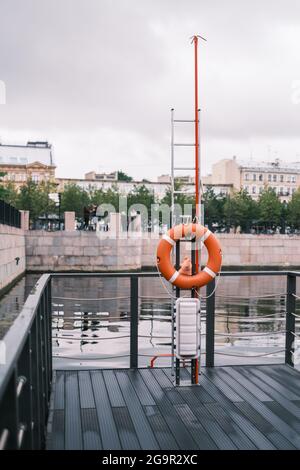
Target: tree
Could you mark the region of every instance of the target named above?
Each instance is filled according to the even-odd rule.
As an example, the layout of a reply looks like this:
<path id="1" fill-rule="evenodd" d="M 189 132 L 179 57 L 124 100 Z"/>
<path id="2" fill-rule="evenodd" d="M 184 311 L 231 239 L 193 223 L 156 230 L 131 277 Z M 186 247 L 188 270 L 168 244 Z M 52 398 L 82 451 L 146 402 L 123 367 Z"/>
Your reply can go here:
<path id="1" fill-rule="evenodd" d="M 7 173 L 1 172 L 0 173 L 0 199 L 5 200 L 5 195 L 6 193 L 4 183 L 2 179 L 6 174 Z"/>
<path id="2" fill-rule="evenodd" d="M 11 204 L 11 205 L 16 207 L 17 205 L 18 196 L 18 192 L 16 188 L 14 183 L 11 181 L 10 181 L 3 183 L 0 187 L 0 199 L 3 199 L 6 203 Z"/>
<path id="3" fill-rule="evenodd" d="M 91 202 L 89 193 L 85 190 L 75 184 L 72 183 L 67 185 L 61 195 L 61 212 L 70 211 L 74 211 L 77 217 L 83 217 L 83 213 L 84 207 L 89 206 Z"/>
<path id="4" fill-rule="evenodd" d="M 149 190 L 145 185 L 141 185 L 143 186 L 135 186 L 133 190 L 128 194 L 127 201 L 128 211 L 132 205 L 142 205 L 146 207 L 148 214 L 148 220 L 150 219 L 151 215 L 151 206 L 156 202 L 154 194 L 154 191 Z"/>
<path id="5" fill-rule="evenodd" d="M 118 181 L 121 181 L 130 182 L 134 179 L 132 177 L 128 175 L 124 172 L 121 170 L 119 170 L 118 173 Z"/>
<path id="6" fill-rule="evenodd" d="M 282 208 L 279 198 L 275 191 L 271 188 L 265 188 L 261 194 L 258 201 L 258 211 L 259 223 L 265 226 L 265 228 L 275 228 L 280 224 Z"/>
<path id="7" fill-rule="evenodd" d="M 224 198 L 216 195 L 211 187 L 208 187 L 204 194 L 202 199 L 204 206 L 204 221 L 208 226 L 211 230 L 213 224 L 218 224 L 218 226 L 222 226 L 223 222 L 223 214 Z"/>
<path id="8" fill-rule="evenodd" d="M 300 189 L 297 190 L 297 191 L 293 193 L 292 197 L 287 206 L 287 223 L 292 227 L 295 229 L 299 229 L 300 227 Z"/>
<path id="9" fill-rule="evenodd" d="M 228 227 L 233 227 L 235 228 L 240 227 L 242 231 L 248 231 L 253 223 L 255 217 L 256 211 L 256 204 L 247 191 L 242 189 L 238 192 L 236 192 L 231 195 L 227 196 L 224 206 L 224 213 Z"/>
<path id="10" fill-rule="evenodd" d="M 186 205 L 189 205 L 191 209 L 195 208 L 195 198 L 194 193 L 190 195 L 186 193 L 180 193 L 174 195 L 175 215 L 179 212 L 184 215 L 184 210 Z M 160 200 L 161 204 L 168 205 L 171 210 L 172 200 L 172 191 L 170 186 L 166 191 L 164 197 Z M 182 191 L 183 187 L 182 183 L 177 180 L 175 180 L 174 184 L 174 188 L 175 192 L 178 191 Z"/>
<path id="11" fill-rule="evenodd" d="M 43 212 L 45 201 L 43 195 L 40 190 L 40 186 L 34 182 L 30 178 L 21 188 L 17 200 L 17 205 L 18 209 L 24 210 L 28 210 L 30 213 L 30 220 L 34 223 Z"/>

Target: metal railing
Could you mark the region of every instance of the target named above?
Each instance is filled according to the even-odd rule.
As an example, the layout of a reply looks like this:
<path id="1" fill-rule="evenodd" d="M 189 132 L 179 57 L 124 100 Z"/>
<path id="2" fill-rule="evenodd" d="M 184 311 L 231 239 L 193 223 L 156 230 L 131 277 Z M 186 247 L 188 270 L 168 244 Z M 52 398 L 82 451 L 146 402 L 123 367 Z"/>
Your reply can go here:
<path id="1" fill-rule="evenodd" d="M 2 200 L 0 200 L 0 224 L 8 225 L 13 227 L 20 228 L 21 226 L 21 215 L 20 211 L 16 209 L 16 208 L 9 204 L 8 204 Z"/>
<path id="2" fill-rule="evenodd" d="M 27 299 L 21 312 L 6 334 L 1 344 L 2 350 L 0 368 L 0 449 L 40 449 L 44 447 L 45 441 L 45 426 L 47 421 L 51 389 L 52 373 L 51 309 L 51 275 L 42 275 Z"/>
<path id="3" fill-rule="evenodd" d="M 287 285 L 286 292 L 273 294 L 272 296 L 286 297 L 286 307 L 285 318 L 286 328 L 279 332 L 266 333 L 271 335 L 281 333 L 285 334 L 285 349 L 276 352 L 285 352 L 285 363 L 294 366 L 294 361 L 296 332 L 295 331 L 295 310 L 297 297 L 296 290 L 296 278 L 300 276 L 300 272 L 280 271 L 223 271 L 219 276 L 224 277 L 251 276 L 261 277 L 264 276 L 285 276 L 287 280 Z M 130 315 L 128 319 L 130 320 L 130 350 L 128 355 L 130 358 L 130 368 L 137 368 L 139 365 L 139 356 L 144 356 L 138 352 L 139 326 L 140 317 L 139 312 L 139 278 L 154 278 L 158 277 L 158 272 L 115 273 L 58 273 L 51 275 L 57 278 L 74 277 L 117 278 L 128 278 L 130 281 Z M 215 351 L 215 337 L 220 335 L 215 332 L 216 310 L 216 298 L 220 296 L 216 292 L 216 281 L 212 280 L 206 287 L 206 323 L 205 363 L 206 367 L 213 367 L 215 363 L 215 354 L 227 356 L 224 352 Z M 262 357 L 273 353 L 260 354 Z M 101 338 L 92 338 L 94 341 Z M 270 294 L 265 294 L 268 299 Z M 249 333 L 242 336 L 248 337 Z M 262 316 L 256 316 L 257 320 Z M 224 334 L 224 336 L 230 336 L 230 334 Z M 253 356 L 245 355 L 245 358 Z M 250 335 L 256 335 L 254 332 Z M 261 298 L 265 296 L 257 296 Z"/>
<path id="4" fill-rule="evenodd" d="M 147 272 L 125 273 L 115 273 L 59 273 L 42 275 L 38 282 L 27 299 L 21 313 L 4 338 L 3 343 L 6 348 L 6 360 L 0 366 L 0 448 L 15 449 L 32 449 L 43 448 L 45 441 L 45 433 L 50 397 L 52 374 L 52 315 L 51 278 L 87 277 L 96 278 L 119 278 L 130 279 L 130 310 L 128 318 L 130 322 L 130 349 L 128 355 L 130 359 L 130 368 L 139 368 L 139 350 L 138 346 L 139 334 L 139 278 L 154 278 L 158 276 L 157 272 Z M 285 329 L 285 363 L 294 366 L 295 342 L 298 335 L 295 330 L 296 322 L 296 302 L 298 298 L 296 290 L 296 280 L 300 272 L 280 271 L 223 271 L 221 277 L 240 276 L 286 276 L 287 282 L 286 292 L 279 295 L 286 296 Z M 215 305 L 215 280 L 206 286 L 206 342 L 204 354 L 207 367 L 213 367 L 215 362 L 215 354 L 225 354 L 215 350 L 215 322 L 216 318 Z"/>

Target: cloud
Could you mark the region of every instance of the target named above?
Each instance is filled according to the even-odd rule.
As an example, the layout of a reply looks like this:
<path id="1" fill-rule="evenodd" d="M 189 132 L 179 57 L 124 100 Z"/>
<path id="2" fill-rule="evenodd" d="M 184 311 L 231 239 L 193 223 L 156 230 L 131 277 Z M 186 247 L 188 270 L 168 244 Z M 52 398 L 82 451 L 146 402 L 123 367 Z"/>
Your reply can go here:
<path id="1" fill-rule="evenodd" d="M 206 169 L 219 158 L 236 154 L 243 158 L 257 149 L 257 157 L 266 157 L 268 144 L 279 150 L 281 158 L 292 159 L 300 152 L 298 134 L 300 106 L 293 101 L 293 83 L 300 79 L 300 61 L 298 51 L 300 36 L 300 7 L 297 0 L 257 1 L 188 0 L 184 2 L 172 0 L 18 0 L 1 0 L 0 55 L 0 79 L 6 83 L 6 105 L 0 108 L 1 140 L 17 141 L 21 139 L 45 138 L 53 143 L 58 173 L 67 176 L 81 176 L 85 172 L 94 168 L 123 168 L 137 177 L 151 177 L 169 170 L 170 108 L 175 107 L 178 117 L 193 117 L 193 49 L 188 39 L 195 32 L 207 37 L 207 43 L 200 44 L 199 58 L 202 146 Z M 182 133 L 182 139 L 192 140 L 193 134 L 187 127 Z"/>

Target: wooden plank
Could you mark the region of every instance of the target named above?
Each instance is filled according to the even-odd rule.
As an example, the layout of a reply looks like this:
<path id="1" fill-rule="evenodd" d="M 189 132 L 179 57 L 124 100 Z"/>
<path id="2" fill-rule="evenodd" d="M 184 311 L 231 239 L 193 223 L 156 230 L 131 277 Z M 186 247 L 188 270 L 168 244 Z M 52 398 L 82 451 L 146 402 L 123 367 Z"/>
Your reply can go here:
<path id="1" fill-rule="evenodd" d="M 300 434 L 300 420 L 294 414 L 289 411 L 283 406 L 277 402 L 273 401 L 275 402 L 272 402 L 266 403 L 269 409 L 282 419 L 290 426 L 299 434 Z"/>
<path id="2" fill-rule="evenodd" d="M 199 399 L 202 403 L 211 403 L 216 402 L 215 398 L 212 397 L 203 386 L 195 387 L 196 390 L 197 388 L 197 395 Z M 166 373 L 166 374 L 169 379 L 171 378 L 171 374 L 169 370 L 167 369 L 163 369 L 164 373 Z M 185 370 L 187 369 L 183 369 L 181 370 Z"/>
<path id="3" fill-rule="evenodd" d="M 170 432 L 169 428 L 159 410 L 158 406 L 145 406 L 144 409 L 146 415 L 154 433 L 161 450 L 175 450 L 179 449 L 178 445 L 173 436 Z"/>
<path id="4" fill-rule="evenodd" d="M 227 414 L 226 410 L 222 408 L 219 404 L 213 403 L 213 404 L 209 403 L 204 405 L 206 408 L 215 419 L 216 421 L 226 434 L 236 446 L 240 450 L 253 450 L 258 448 L 254 444 L 246 435 L 242 430 L 231 418 L 229 414 Z"/>
<path id="5" fill-rule="evenodd" d="M 227 373 L 227 366 L 222 372 L 222 377 L 224 381 L 231 385 L 233 389 L 239 387 L 239 392 L 245 400 L 273 426 L 277 431 L 285 436 L 296 448 L 300 448 L 300 436 L 297 436 L 294 430 L 289 426 L 275 414 L 263 403 L 256 399 L 254 395 L 249 392 L 246 387 L 241 386 L 237 381 Z M 222 371 L 219 371 L 220 376 Z"/>
<path id="6" fill-rule="evenodd" d="M 276 449 L 283 450 L 295 449 L 295 447 L 279 432 L 275 429 L 271 423 L 267 420 L 256 410 L 249 403 L 245 402 L 243 403 L 236 403 L 235 405 L 244 415 L 247 420 L 252 423 L 258 430 L 257 436 L 258 440 L 258 444 L 260 449 L 269 449 L 269 447 L 265 447 L 262 439 L 260 434 L 261 432 L 265 439 L 267 439 Z M 267 402 L 265 406 L 269 407 L 272 402 Z"/>
<path id="7" fill-rule="evenodd" d="M 114 419 L 108 394 L 105 385 L 102 373 L 99 369 L 96 371 L 91 371 L 91 377 L 96 407 L 101 438 L 102 444 L 104 450 L 110 449 L 111 450 L 121 450 L 121 445 L 116 425 Z"/>
<path id="8" fill-rule="evenodd" d="M 83 437 L 83 444 L 84 450 L 101 450 L 102 446 L 99 428 L 97 414 L 96 409 L 91 409 L 85 408 L 81 410 L 82 429 Z"/>
<path id="9" fill-rule="evenodd" d="M 141 404 L 133 386 L 132 385 L 127 373 L 122 371 L 117 371 L 116 376 L 122 391 L 123 396 L 134 426 L 136 432 L 142 449 L 152 450 L 159 449 L 159 445 L 156 439 L 149 423 L 145 415 Z"/>
<path id="10" fill-rule="evenodd" d="M 230 402 L 239 402 L 244 401 L 235 390 L 239 389 L 234 389 L 229 386 L 217 374 L 217 370 L 206 369 L 203 373 L 199 380 L 200 385 L 205 383 L 205 387 L 209 388 L 209 393 L 213 394 L 214 398 L 215 398 L 216 402 L 222 401 L 224 396 L 228 398 Z M 216 387 L 214 391 L 208 383 L 209 381 L 213 383 Z M 217 393 L 216 389 L 219 391 Z"/>
<path id="11" fill-rule="evenodd" d="M 179 415 L 162 389 L 156 380 L 154 376 L 150 370 L 140 369 L 139 372 L 155 400 L 158 407 L 165 421 L 169 427 L 170 431 L 173 435 L 180 449 L 187 450 L 197 449 L 198 447 L 191 435 L 186 428 L 181 419 Z"/>
<path id="12" fill-rule="evenodd" d="M 272 368 L 267 369 L 264 371 L 254 368 L 250 368 L 249 371 L 265 382 L 288 400 L 298 400 L 300 399 L 300 395 L 298 393 L 298 395 L 291 391 L 288 387 L 286 381 L 283 380 L 284 384 L 280 383 L 276 378 L 276 375 L 273 375 L 272 370 Z"/>
<path id="13" fill-rule="evenodd" d="M 127 450 L 136 450 L 141 449 L 141 447 L 137 436 L 129 413 L 127 407 L 115 407 L 112 409 L 114 417 L 118 430 L 121 443 L 122 449 Z"/>
<path id="14" fill-rule="evenodd" d="M 64 396 L 65 394 L 65 373 L 62 371 L 56 371 L 55 376 L 55 381 L 54 402 L 54 409 L 57 410 L 64 410 L 65 404 Z"/>
<path id="15" fill-rule="evenodd" d="M 65 374 L 65 449 L 68 450 L 76 449 L 80 450 L 83 448 L 82 431 L 81 424 L 80 401 L 79 395 L 78 376 L 76 371 L 66 371 Z"/>
<path id="16" fill-rule="evenodd" d="M 288 373 L 289 369 L 290 368 L 286 367 L 287 370 L 284 369 L 280 371 L 278 367 L 272 367 L 268 372 L 276 381 L 284 387 L 286 387 L 289 392 L 293 393 L 298 396 L 297 400 L 300 400 L 299 391 L 299 378 L 297 379 L 292 375 Z M 263 372 L 266 370 L 266 367 L 261 367 L 257 369 Z"/>
<path id="17" fill-rule="evenodd" d="M 154 406 L 155 402 L 152 396 L 137 370 L 130 370 L 132 371 L 128 371 L 128 375 L 137 395 L 140 401 L 143 406 Z"/>
<path id="18" fill-rule="evenodd" d="M 64 410 L 54 410 L 53 414 L 53 418 L 51 436 L 49 448 L 49 450 L 64 450 L 65 446 L 65 440 L 64 417 Z"/>
<path id="19" fill-rule="evenodd" d="M 267 401 L 272 401 L 272 397 L 263 391 L 262 388 L 257 386 L 242 373 L 244 368 L 243 367 L 239 368 L 240 372 L 234 368 L 230 367 L 226 367 L 226 373 L 233 377 L 235 380 L 250 392 L 254 396 L 260 401 L 262 402 Z"/>
<path id="20" fill-rule="evenodd" d="M 80 398 L 80 402 L 81 408 L 85 408 L 89 409 L 91 408 L 95 408 L 95 404 L 92 386 L 91 379 L 89 371 L 78 371 L 79 388 Z"/>
<path id="21" fill-rule="evenodd" d="M 124 399 L 114 372 L 113 370 L 103 370 L 103 376 L 107 390 L 107 391 L 111 404 L 112 407 L 125 407 L 125 403 Z"/>
<path id="22" fill-rule="evenodd" d="M 283 395 L 279 393 L 274 389 L 266 383 L 270 377 L 265 376 L 263 381 L 263 378 L 259 376 L 257 377 L 253 372 L 253 374 L 248 371 L 243 370 L 242 375 L 249 375 L 251 381 L 258 386 L 263 390 L 275 401 L 282 405 L 282 407 L 291 413 L 296 419 L 300 419 L 300 409 L 294 404 L 290 401 L 286 399 Z"/>
<path id="23" fill-rule="evenodd" d="M 230 450 L 236 449 L 236 447 L 230 438 L 226 434 L 212 415 L 207 411 L 202 403 L 200 403 L 196 396 L 193 392 L 196 387 L 183 387 L 179 389 L 180 393 L 184 400 L 189 406 L 196 418 L 201 424 L 203 428 L 204 433 L 202 432 L 201 440 L 206 442 L 206 448 L 215 449 L 215 448 L 225 450 L 232 449 Z"/>

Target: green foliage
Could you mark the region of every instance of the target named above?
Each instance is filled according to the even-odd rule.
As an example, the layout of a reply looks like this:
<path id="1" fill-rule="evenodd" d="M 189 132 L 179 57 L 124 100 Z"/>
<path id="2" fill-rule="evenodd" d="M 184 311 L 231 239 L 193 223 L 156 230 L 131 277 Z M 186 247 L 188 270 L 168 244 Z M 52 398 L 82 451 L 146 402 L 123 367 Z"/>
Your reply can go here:
<path id="1" fill-rule="evenodd" d="M 35 222 L 40 216 L 47 216 L 56 212 L 56 206 L 54 202 L 49 198 L 49 194 L 55 192 L 55 184 L 48 182 L 42 182 L 38 184 L 29 179 L 26 184 L 21 187 L 20 191 L 17 196 L 16 203 L 17 208 L 23 210 L 28 210 L 30 213 L 30 218 L 31 222 Z"/>
<path id="2" fill-rule="evenodd" d="M 134 204 L 140 204 L 144 205 L 147 209 L 150 216 L 151 209 L 151 205 L 156 203 L 155 199 L 154 192 L 149 190 L 146 186 L 142 185 L 143 186 L 135 186 L 133 190 L 128 194 L 127 201 L 128 208 L 129 208 Z"/>
<path id="3" fill-rule="evenodd" d="M 134 179 L 132 177 L 128 175 L 124 172 L 121 170 L 119 170 L 118 173 L 118 181 L 121 181 L 130 182 Z"/>
<path id="4" fill-rule="evenodd" d="M 224 217 L 224 210 L 225 198 L 221 196 L 217 196 L 211 187 L 208 187 L 206 191 L 203 195 L 202 200 L 204 204 L 204 217 L 205 225 L 206 223 L 211 230 L 213 224 L 218 224 L 218 226 L 222 226 Z"/>
<path id="5" fill-rule="evenodd" d="M 258 213 L 259 223 L 267 228 L 274 228 L 280 224 L 282 209 L 281 203 L 275 191 L 271 188 L 266 188 L 261 194 L 258 201 Z"/>
<path id="6" fill-rule="evenodd" d="M 0 188 L 0 199 L 3 199 L 6 203 L 10 204 L 15 207 L 17 206 L 18 198 L 18 193 L 13 182 L 9 181 L 4 183 L 3 184 Z M 2 193 L 1 191 L 2 188 Z"/>
<path id="7" fill-rule="evenodd" d="M 68 184 L 65 188 L 61 195 L 61 212 L 70 211 L 75 211 L 76 217 L 83 218 L 83 213 L 84 207 L 90 206 L 91 202 L 90 196 L 88 192 L 75 184 Z"/>
<path id="8" fill-rule="evenodd" d="M 295 229 L 300 229 L 300 189 L 298 189 L 292 196 L 292 197 L 289 203 L 288 203 L 286 212 L 287 212 L 286 216 L 288 225 L 289 225 Z"/>
<path id="9" fill-rule="evenodd" d="M 247 191 L 241 190 L 227 197 L 224 206 L 224 215 L 226 220 L 227 226 L 236 228 L 240 227 L 242 231 L 248 231 L 253 222 L 255 217 L 256 211 L 256 204 Z"/>
<path id="10" fill-rule="evenodd" d="M 2 180 L 2 179 L 5 175 L 7 173 L 1 172 L 0 173 L 0 198 L 1 200 L 5 200 L 6 191 L 5 190 L 5 185 L 3 181 Z"/>

